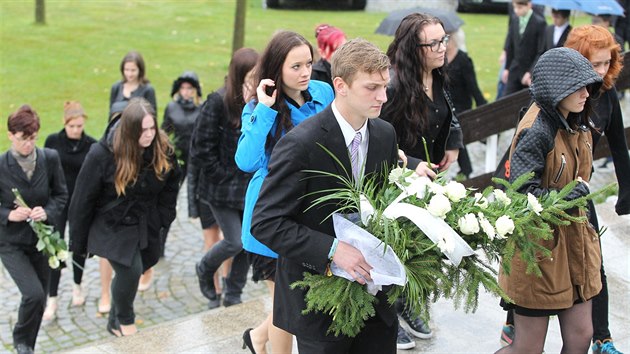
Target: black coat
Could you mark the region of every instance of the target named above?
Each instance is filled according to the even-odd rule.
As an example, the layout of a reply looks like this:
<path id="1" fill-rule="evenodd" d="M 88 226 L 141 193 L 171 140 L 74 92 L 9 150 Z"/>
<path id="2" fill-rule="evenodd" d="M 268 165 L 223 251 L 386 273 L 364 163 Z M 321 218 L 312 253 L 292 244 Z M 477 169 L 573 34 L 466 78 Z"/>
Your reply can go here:
<path id="1" fill-rule="evenodd" d="M 544 52 L 552 48 L 558 47 L 562 47 L 564 44 L 572 27 L 571 25 L 568 25 L 563 32 L 556 44 L 553 43 L 553 39 L 555 27 L 554 25 L 548 25 L 545 31 L 544 42 Z"/>
<path id="2" fill-rule="evenodd" d="M 195 106 L 192 101 L 187 102 L 183 102 L 181 100 L 169 102 L 165 110 L 163 122 L 161 126 L 164 131 L 168 134 L 174 133 L 174 145 L 181 153 L 181 158 L 185 161 L 187 161 L 189 153 L 190 141 L 196 120 L 199 115 L 201 106 Z"/>
<path id="3" fill-rule="evenodd" d="M 317 80 L 328 83 L 333 88 L 331 68 L 331 64 L 327 61 L 321 58 L 320 60 L 313 64 L 312 67 L 311 80 Z"/>
<path id="4" fill-rule="evenodd" d="M 144 270 L 148 269 L 158 261 L 161 251 L 160 230 L 169 226 L 176 216 L 176 202 L 179 185 L 180 171 L 174 156 L 169 156 L 172 168 L 160 181 L 150 165 L 151 148 L 147 148 L 143 157 L 143 165 L 135 184 L 127 187 L 124 195 L 118 196 L 114 187 L 115 165 L 113 153 L 107 141 L 103 139 L 91 147 L 79 174 L 74 192 L 82 198 L 73 198 L 70 204 L 69 215 L 71 241 L 70 250 L 79 254 L 94 254 L 126 265 L 130 264 L 136 248 L 140 247 Z"/>
<path id="5" fill-rule="evenodd" d="M 453 104 L 456 113 L 460 113 L 472 108 L 473 98 L 477 107 L 487 103 L 478 85 L 473 62 L 466 52 L 459 50 L 452 62 L 450 62 L 446 68 L 448 75 L 449 81 L 447 85 L 447 90 L 450 94 Z"/>
<path id="6" fill-rule="evenodd" d="M 41 206 L 46 211 L 48 224 L 55 225 L 68 199 L 68 194 L 59 157 L 55 150 L 37 148 L 36 166 L 30 182 L 18 163 L 8 150 L 0 156 L 0 206 L 0 242 L 22 245 L 33 246 L 37 243 L 37 237 L 27 222 L 12 222 L 8 220 L 8 215 L 15 206 L 14 202 L 15 198 L 11 188 L 17 188 L 29 207 Z"/>
<path id="7" fill-rule="evenodd" d="M 313 201 L 326 191 L 341 187 L 338 180 L 332 177 L 304 178 L 312 175 L 303 171 L 308 170 L 322 171 L 347 177 L 347 171 L 351 171 L 350 157 L 340 128 L 329 105 L 325 110 L 306 120 L 286 134 L 275 146 L 270 159 L 269 173 L 265 179 L 254 211 L 251 230 L 258 240 L 279 254 L 276 281 L 274 304 L 274 324 L 298 336 L 315 340 L 336 341 L 344 338 L 325 334 L 331 322 L 330 316 L 320 313 L 304 315 L 300 312 L 305 308 L 304 290 L 290 289 L 290 284 L 303 278 L 304 272 L 324 274 L 328 261 L 328 255 L 335 236 L 331 214 L 336 208 L 333 203 L 311 208 Z M 365 166 L 365 174 L 378 173 L 386 166 L 391 169 L 398 161 L 395 131 L 391 125 L 380 119 L 369 119 L 368 123 L 369 143 Z M 387 303 L 385 294 L 380 291 L 377 295 L 379 301 L 375 306 L 377 314 L 388 326 L 396 320 L 395 310 Z M 342 168 L 318 143 L 327 148 L 342 162 Z M 386 177 L 381 174 L 378 181 L 383 181 Z"/>
<path id="8" fill-rule="evenodd" d="M 234 157 L 241 132 L 240 127 L 236 128 L 231 125 L 225 110 L 223 100 L 224 88 L 208 96 L 195 125 L 194 135 L 191 141 L 191 160 L 195 167 L 199 169 L 199 179 L 197 183 L 197 191 L 200 199 L 207 201 L 216 206 L 225 206 L 241 210 L 243 209 L 246 190 L 252 175 L 242 171 L 237 167 Z"/>
<path id="9" fill-rule="evenodd" d="M 519 34 L 519 22 L 518 18 L 514 18 L 510 23 L 507 38 L 505 44 L 506 57 L 505 68 L 509 70 L 509 75 L 505 93 L 506 95 L 520 90 L 524 86 L 520 83 L 523 76 L 526 72 L 531 72 L 538 58 L 544 51 L 544 34 L 546 27 L 545 18 L 533 12 L 523 34 Z"/>
<path id="10" fill-rule="evenodd" d="M 118 81 L 111 87 L 110 96 L 109 117 L 111 118 L 112 112 L 113 114 L 112 107 L 115 102 L 128 101 L 132 98 L 137 97 L 143 97 L 149 102 L 157 115 L 157 105 L 155 91 L 152 85 L 148 83 L 143 85 L 139 85 L 135 91 L 131 92 L 130 97 L 125 97 L 123 94 L 123 81 Z"/>

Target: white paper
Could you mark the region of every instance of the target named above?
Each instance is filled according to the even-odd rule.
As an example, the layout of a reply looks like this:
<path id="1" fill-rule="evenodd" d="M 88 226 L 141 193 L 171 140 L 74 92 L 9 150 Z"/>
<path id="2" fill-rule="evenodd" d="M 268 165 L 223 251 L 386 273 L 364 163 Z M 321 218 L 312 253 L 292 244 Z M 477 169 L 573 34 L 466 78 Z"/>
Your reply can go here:
<path id="1" fill-rule="evenodd" d="M 404 286 L 407 280 L 404 266 L 400 260 L 388 245 L 384 251 L 385 244 L 368 232 L 342 216 L 338 214 L 333 214 L 333 220 L 335 232 L 338 239 L 347 243 L 360 250 L 369 265 L 373 267 L 370 272 L 372 280 L 367 282 L 367 291 L 374 296 L 384 286 L 394 284 Z M 331 270 L 334 275 L 353 281 L 353 277 L 333 262 L 331 266 Z"/>

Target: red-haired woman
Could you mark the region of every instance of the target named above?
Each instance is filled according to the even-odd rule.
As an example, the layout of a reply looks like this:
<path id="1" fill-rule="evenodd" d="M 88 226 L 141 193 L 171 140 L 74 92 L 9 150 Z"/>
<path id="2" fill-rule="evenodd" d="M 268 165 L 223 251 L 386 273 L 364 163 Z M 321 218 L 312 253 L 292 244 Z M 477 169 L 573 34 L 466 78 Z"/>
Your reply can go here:
<path id="1" fill-rule="evenodd" d="M 311 79 L 326 82 L 332 87 L 332 79 L 330 59 L 339 46 L 346 42 L 346 37 L 343 31 L 336 27 L 325 24 L 320 24 L 315 30 L 315 36 L 317 40 L 317 47 L 320 58 L 321 59 L 312 65 Z"/>
<path id="2" fill-rule="evenodd" d="M 38 332 L 42 321 L 48 288 L 50 270 L 48 260 L 36 247 L 38 239 L 29 224 L 30 220 L 47 222 L 52 225 L 56 225 L 68 199 L 66 184 L 60 160 L 56 151 L 51 149 L 40 149 L 35 146 L 40 126 L 38 114 L 29 105 L 24 105 L 9 116 L 7 126 L 11 148 L 0 156 L 0 229 L 0 258 L 5 268 L 19 289 L 22 296 L 18 312 L 18 317 L 13 328 L 13 345 L 18 353 L 33 353 Z M 18 189 L 28 207 L 15 205 L 15 197 L 12 188 Z"/>
<path id="3" fill-rule="evenodd" d="M 111 285 L 112 304 L 106 329 L 115 336 L 136 334 L 135 315 L 133 305 L 141 274 L 158 262 L 161 251 L 160 230 L 168 227 L 175 217 L 175 209 L 180 177 L 180 171 L 175 160 L 174 150 L 164 132 L 158 129 L 155 112 L 149 102 L 142 98 L 133 98 L 124 110 L 119 120 L 112 121 L 103 139 L 92 146 L 78 175 L 74 194 L 82 196 L 71 201 L 69 210 L 71 250 L 79 254 L 94 254 L 108 260 L 116 273 Z"/>

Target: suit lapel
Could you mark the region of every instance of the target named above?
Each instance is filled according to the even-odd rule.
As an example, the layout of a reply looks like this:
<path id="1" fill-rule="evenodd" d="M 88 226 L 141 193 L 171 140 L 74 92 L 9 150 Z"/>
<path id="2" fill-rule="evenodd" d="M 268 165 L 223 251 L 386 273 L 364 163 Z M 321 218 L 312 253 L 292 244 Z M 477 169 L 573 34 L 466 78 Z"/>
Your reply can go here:
<path id="1" fill-rule="evenodd" d="M 37 151 L 37 155 L 36 166 L 30 181 L 31 184 L 34 185 L 38 182 L 38 180 L 46 176 L 47 176 L 47 168 L 45 158 L 45 153 L 43 149 L 38 148 Z M 46 185 L 48 184 L 43 184 Z"/>
<path id="2" fill-rule="evenodd" d="M 374 119 L 369 119 L 367 123 L 368 124 L 369 138 L 369 142 L 367 154 L 366 159 L 365 171 L 365 175 L 376 172 L 382 172 L 380 170 L 383 166 L 383 162 L 389 159 L 383 153 L 385 145 L 383 139 L 382 130 L 375 129 L 375 124 Z"/>
<path id="3" fill-rule="evenodd" d="M 17 178 L 21 179 L 24 183 L 30 183 L 26 175 L 18 163 L 15 159 L 11 154 L 9 151 L 7 154 L 7 162 L 10 173 Z"/>
<path id="4" fill-rule="evenodd" d="M 343 135 L 334 115 L 330 104 L 323 112 L 322 128 L 325 132 L 322 144 L 341 162 L 342 166 L 340 166 L 335 160 L 334 164 L 336 171 L 339 175 L 351 178 L 352 174 L 352 170 L 349 153 Z"/>

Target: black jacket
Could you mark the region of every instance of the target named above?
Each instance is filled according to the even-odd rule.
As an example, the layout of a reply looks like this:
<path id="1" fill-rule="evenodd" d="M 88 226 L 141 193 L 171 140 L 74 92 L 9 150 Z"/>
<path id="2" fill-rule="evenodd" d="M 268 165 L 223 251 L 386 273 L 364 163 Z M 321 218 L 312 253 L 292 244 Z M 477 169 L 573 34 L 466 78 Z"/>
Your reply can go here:
<path id="1" fill-rule="evenodd" d="M 123 81 L 119 81 L 112 85 L 110 92 L 109 111 L 109 117 L 113 114 L 112 107 L 116 102 L 127 101 L 134 97 L 143 97 L 149 102 L 157 115 L 157 105 L 155 91 L 152 85 L 148 83 L 143 85 L 138 86 L 136 90 L 131 93 L 130 97 L 125 97 L 123 94 Z"/>
<path id="2" fill-rule="evenodd" d="M 223 99 L 224 88 L 208 96 L 195 125 L 194 134 L 191 140 L 191 160 L 200 173 L 197 183 L 197 192 L 202 200 L 207 201 L 216 206 L 225 206 L 242 210 L 244 206 L 245 193 L 252 175 L 241 171 L 236 165 L 234 158 L 241 130 L 232 126 L 225 111 Z"/>
<path id="3" fill-rule="evenodd" d="M 15 198 L 11 188 L 17 188 L 29 207 L 41 206 L 47 214 L 47 224 L 56 225 L 68 199 L 66 184 L 58 154 L 55 150 L 37 148 L 36 166 L 30 182 L 18 163 L 8 150 L 0 156 L 0 206 L 0 242 L 30 246 L 35 246 L 38 239 L 27 222 L 12 222 L 8 220 L 8 216 L 15 206 L 14 202 Z"/>
<path id="4" fill-rule="evenodd" d="M 195 123 L 202 107 L 198 106 L 195 106 L 193 101 L 183 101 L 180 97 L 178 100 L 169 102 L 165 110 L 163 122 L 161 126 L 166 133 L 174 135 L 174 146 L 182 153 L 181 158 L 187 161 L 189 153 L 190 141 Z"/>
<path id="5" fill-rule="evenodd" d="M 333 85 L 332 80 L 331 65 L 329 62 L 321 58 L 320 60 L 313 64 L 312 67 L 311 80 L 317 80 L 328 83 L 332 89 Z"/>
<path id="6" fill-rule="evenodd" d="M 544 52 L 552 48 L 561 47 L 563 46 L 568 36 L 568 35 L 572 28 L 572 26 L 568 25 L 563 32 L 556 44 L 553 43 L 553 39 L 555 28 L 553 24 L 546 27 L 544 38 Z"/>
<path id="7" fill-rule="evenodd" d="M 616 89 L 614 87 L 609 90 L 601 92 L 601 96 L 596 99 L 594 109 L 595 113 L 592 117 L 593 122 L 607 138 L 615 169 L 615 173 L 619 184 L 619 190 L 618 199 L 616 205 L 616 212 L 620 215 L 625 215 L 630 213 L 630 158 L 628 154 L 628 148 L 624 133 L 623 118 L 621 109 Z M 593 133 L 593 152 L 599 140 L 599 134 Z"/>
<path id="8" fill-rule="evenodd" d="M 450 94 L 453 104 L 456 113 L 460 113 L 472 108 L 473 98 L 477 107 L 487 103 L 478 85 L 473 62 L 466 52 L 459 50 L 453 61 L 448 64 L 447 69 L 449 81 L 447 85 L 447 90 Z"/>
<path id="9" fill-rule="evenodd" d="M 180 171 L 173 154 L 170 158 L 172 168 L 162 179 L 158 179 L 150 165 L 151 147 L 147 148 L 143 157 L 143 165 L 135 184 L 127 187 L 124 195 L 118 196 L 115 189 L 114 180 L 116 166 L 111 148 L 111 142 L 117 121 L 113 121 L 108 128 L 108 133 L 98 143 L 93 144 L 78 175 L 75 191 L 82 198 L 73 198 L 70 204 L 69 215 L 71 242 L 70 249 L 79 254 L 94 254 L 126 265 L 130 264 L 136 248 L 140 248 L 144 269 L 148 269 L 158 261 L 161 252 L 160 229 L 167 228 L 176 216 L 176 202 L 179 185 Z M 106 229 L 93 227 L 95 225 L 106 225 Z"/>
<path id="10" fill-rule="evenodd" d="M 546 27 L 545 18 L 534 12 L 531 16 L 523 34 L 519 34 L 519 19 L 515 17 L 510 22 L 508 33 L 505 44 L 506 57 L 505 68 L 509 70 L 509 74 L 507 88 L 519 88 L 523 86 L 520 83 L 521 79 L 526 72 L 531 72 L 538 58 L 544 51 L 544 34 Z M 518 91 L 518 89 L 511 91 L 506 91 L 505 95 Z"/>

